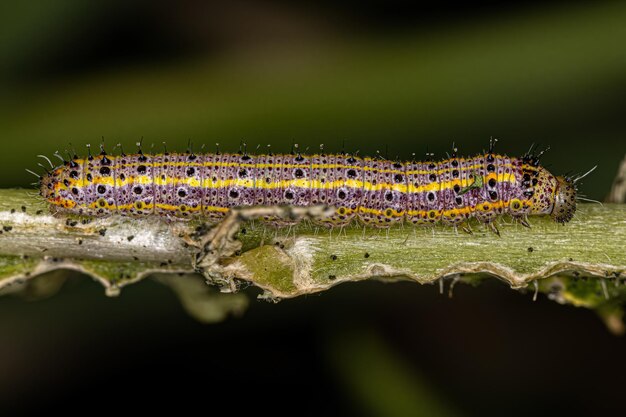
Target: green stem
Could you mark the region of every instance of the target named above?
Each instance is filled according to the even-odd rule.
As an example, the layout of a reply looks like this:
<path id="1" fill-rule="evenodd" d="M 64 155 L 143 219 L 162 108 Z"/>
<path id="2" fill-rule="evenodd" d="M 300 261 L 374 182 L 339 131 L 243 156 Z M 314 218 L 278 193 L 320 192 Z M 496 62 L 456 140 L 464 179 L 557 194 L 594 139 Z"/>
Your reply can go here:
<path id="1" fill-rule="evenodd" d="M 499 277 L 515 288 L 524 288 L 533 281 L 566 272 L 591 276 L 615 278 L 626 276 L 626 252 L 623 247 L 626 237 L 626 205 L 581 205 L 575 220 L 566 225 L 558 225 L 546 218 L 533 218 L 531 230 L 504 219 L 500 223 L 501 237 L 495 235 L 480 224 L 474 225 L 474 233 L 469 235 L 447 227 L 409 227 L 380 230 L 355 226 L 332 230 L 314 228 L 304 221 L 297 228 L 276 230 L 262 224 L 240 223 L 277 209 L 275 214 L 306 217 L 310 210 L 302 209 L 296 213 L 290 208 L 259 208 L 241 209 L 237 214 L 201 236 L 193 236 L 198 223 L 167 223 L 157 219 L 138 219 L 114 217 L 93 220 L 86 224 L 79 218 L 52 217 L 41 202 L 30 198 L 24 190 L 0 190 L 0 223 L 5 229 L 0 238 L 0 253 L 8 259 L 17 259 L 5 273 L 0 286 L 41 268 L 40 260 L 49 266 L 45 270 L 76 264 L 75 269 L 85 269 L 98 276 L 105 286 L 116 288 L 137 280 L 148 271 L 172 271 L 193 272 L 197 266 L 210 279 L 236 289 L 235 279 L 244 280 L 263 288 L 269 297 L 286 298 L 322 291 L 342 282 L 370 279 L 406 279 L 430 284 L 441 278 L 483 273 Z M 196 246 L 209 249 L 210 255 L 206 256 L 196 265 L 196 255 L 201 251 Z"/>

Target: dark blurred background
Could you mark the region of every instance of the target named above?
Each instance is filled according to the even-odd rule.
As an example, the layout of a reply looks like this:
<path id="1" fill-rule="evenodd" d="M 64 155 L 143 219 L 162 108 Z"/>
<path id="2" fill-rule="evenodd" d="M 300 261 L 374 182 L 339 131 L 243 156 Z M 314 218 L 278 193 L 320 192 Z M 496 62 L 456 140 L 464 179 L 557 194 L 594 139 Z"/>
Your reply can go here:
<path id="1" fill-rule="evenodd" d="M 587 197 L 603 199 L 625 150 L 626 45 L 626 5 L 622 2 L 557 2 L 539 5 L 487 2 L 419 6 L 401 1 L 227 1 L 53 1 L 3 2 L 0 6 L 0 186 L 27 186 L 32 180 L 23 170 L 36 165 L 36 156 L 75 146 L 82 154 L 87 143 L 123 144 L 128 152 L 142 136 L 146 147 L 166 141 L 170 149 L 185 149 L 188 141 L 234 151 L 244 139 L 252 149 L 270 144 L 275 151 L 288 151 L 295 140 L 302 148 L 361 151 L 405 158 L 431 151 L 442 157 L 455 141 L 463 155 L 482 151 L 492 136 L 500 138 L 499 151 L 518 156 L 534 142 L 552 148 L 543 161 L 554 173 L 581 172 L 600 164 L 582 187 Z M 167 406 L 196 406 L 212 415 L 219 403 L 234 413 L 263 411 L 276 415 L 353 415 L 376 416 L 429 415 L 597 415 L 622 410 L 625 339 L 610 335 L 592 312 L 513 292 L 496 281 L 474 288 L 458 285 L 452 300 L 430 285 L 365 283 L 341 286 L 323 294 L 274 304 L 254 300 L 244 316 L 205 326 L 188 317 L 168 288 L 150 281 L 125 289 L 119 298 L 107 299 L 97 284 L 86 279 L 71 282 L 56 297 L 33 303 L 10 297 L 0 299 L 0 412 L 7 415 L 76 410 L 120 410 L 122 398 L 140 412 L 161 411 Z"/>

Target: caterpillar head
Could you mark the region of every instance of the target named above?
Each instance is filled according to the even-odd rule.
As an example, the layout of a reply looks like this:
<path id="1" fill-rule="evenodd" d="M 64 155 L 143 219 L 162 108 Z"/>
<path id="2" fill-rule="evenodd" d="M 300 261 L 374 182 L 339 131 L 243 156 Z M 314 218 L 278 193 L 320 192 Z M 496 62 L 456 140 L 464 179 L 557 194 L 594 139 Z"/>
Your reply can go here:
<path id="1" fill-rule="evenodd" d="M 559 176 L 555 178 L 557 183 L 554 197 L 554 201 L 550 215 L 557 223 L 565 223 L 571 220 L 576 210 L 576 191 L 575 181 L 565 177 Z"/>
<path id="2" fill-rule="evenodd" d="M 536 172 L 535 177 L 528 185 L 532 184 L 532 188 L 526 189 L 525 193 L 532 195 L 532 207 L 530 213 L 540 215 L 550 215 L 555 222 L 560 223 L 565 223 L 571 220 L 576 210 L 576 188 L 575 181 L 567 177 L 557 176 L 553 175 L 543 167 L 539 167 Z"/>

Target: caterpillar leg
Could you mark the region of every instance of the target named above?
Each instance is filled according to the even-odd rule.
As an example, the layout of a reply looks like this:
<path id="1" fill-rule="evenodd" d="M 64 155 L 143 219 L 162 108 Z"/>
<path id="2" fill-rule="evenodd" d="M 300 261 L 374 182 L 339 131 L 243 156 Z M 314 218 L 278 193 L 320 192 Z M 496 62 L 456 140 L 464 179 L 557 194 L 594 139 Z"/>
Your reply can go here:
<path id="1" fill-rule="evenodd" d="M 469 234 L 473 234 L 473 232 L 468 222 L 463 222 L 458 225 L 465 233 Z"/>
<path id="2" fill-rule="evenodd" d="M 524 227 L 531 228 L 531 226 L 528 220 L 527 216 L 514 216 L 513 219 Z"/>
<path id="3" fill-rule="evenodd" d="M 495 234 L 500 237 L 501 236 L 499 231 L 494 221 L 490 221 L 490 222 L 485 223 L 489 230 L 490 230 Z"/>

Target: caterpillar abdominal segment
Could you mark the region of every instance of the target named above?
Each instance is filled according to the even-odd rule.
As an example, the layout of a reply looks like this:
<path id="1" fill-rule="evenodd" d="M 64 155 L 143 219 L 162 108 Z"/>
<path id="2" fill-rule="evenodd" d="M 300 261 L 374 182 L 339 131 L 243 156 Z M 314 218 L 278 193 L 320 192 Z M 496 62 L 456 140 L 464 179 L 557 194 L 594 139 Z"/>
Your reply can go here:
<path id="1" fill-rule="evenodd" d="M 346 225 L 355 220 L 373 227 L 385 228 L 404 222 L 417 225 L 441 223 L 465 229 L 467 220 L 473 218 L 490 225 L 500 216 L 508 214 L 526 226 L 528 215 L 550 215 L 556 222 L 563 223 L 570 221 L 576 209 L 576 188 L 573 180 L 555 176 L 539 165 L 537 156 L 527 155 L 519 159 L 490 152 L 466 158 L 454 156 L 443 161 L 401 162 L 357 157 L 344 154 L 279 154 L 249 155 L 245 153 L 223 154 L 164 153 L 151 155 L 141 153 L 115 156 L 104 153 L 83 159 L 75 157 L 40 178 L 40 192 L 56 212 L 98 216 L 117 214 L 136 217 L 159 216 L 173 221 L 199 217 L 218 222 L 232 207 L 289 205 L 296 206 L 327 205 L 335 208 L 334 214 L 323 218 L 313 219 L 315 223 L 330 227 Z M 294 224 L 289 220 L 266 217 L 265 221 L 281 226 Z"/>

